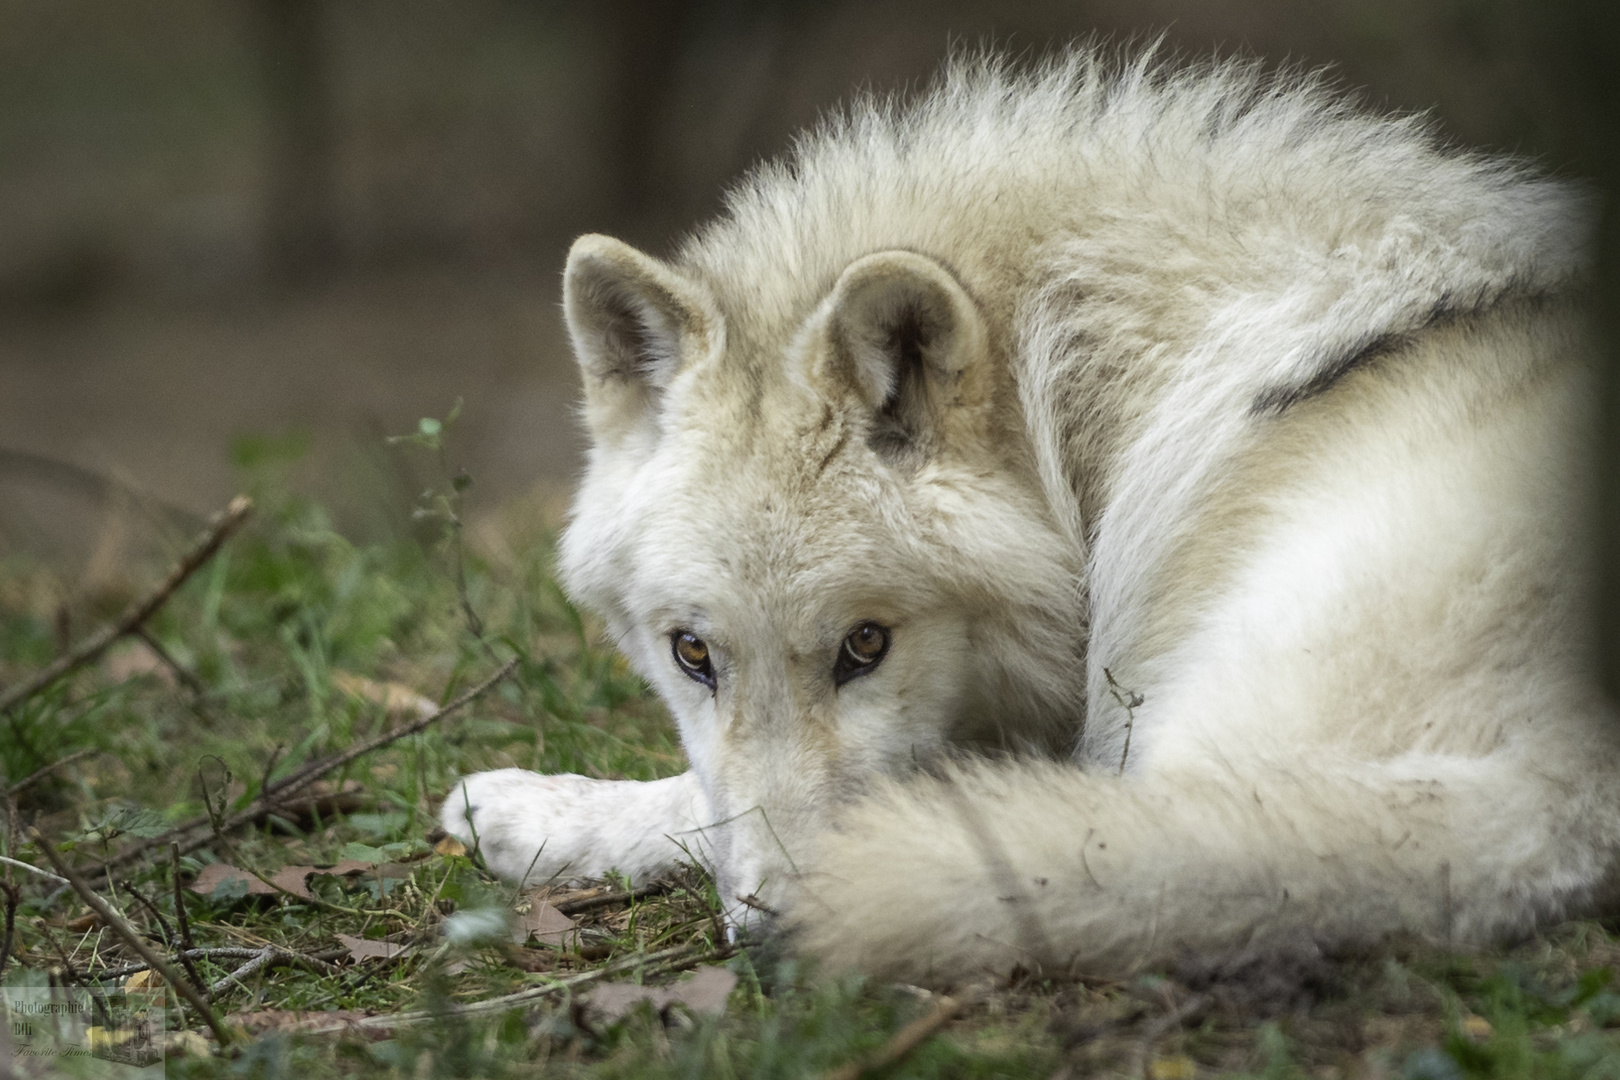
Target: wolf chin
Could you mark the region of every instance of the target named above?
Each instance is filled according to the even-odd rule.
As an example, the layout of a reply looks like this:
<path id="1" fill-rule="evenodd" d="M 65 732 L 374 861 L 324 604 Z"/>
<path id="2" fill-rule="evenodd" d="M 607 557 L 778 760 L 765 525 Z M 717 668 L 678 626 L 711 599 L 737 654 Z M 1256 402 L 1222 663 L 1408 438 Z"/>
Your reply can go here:
<path id="1" fill-rule="evenodd" d="M 833 966 L 936 981 L 1020 966 L 1102 973 L 1301 940 L 1336 948 L 1401 931 L 1464 947 L 1596 909 L 1612 895 L 1620 833 L 1616 724 L 1589 675 L 1584 491 L 1591 370 L 1580 300 L 1590 211 L 1580 193 L 1518 164 L 1447 150 L 1419 119 L 1368 116 L 1310 75 L 1272 75 L 1247 62 L 1184 67 L 1079 49 L 1029 71 L 993 57 L 958 58 L 919 102 L 863 98 L 732 192 L 727 211 L 663 261 L 596 234 L 575 243 L 563 291 L 593 447 L 561 549 L 561 574 L 573 597 L 593 609 L 676 718 L 691 771 L 649 784 L 500 770 L 467 777 L 446 799 L 443 824 L 513 880 L 658 874 L 690 855 L 708 863 L 736 923 L 775 911 L 796 946 Z"/>

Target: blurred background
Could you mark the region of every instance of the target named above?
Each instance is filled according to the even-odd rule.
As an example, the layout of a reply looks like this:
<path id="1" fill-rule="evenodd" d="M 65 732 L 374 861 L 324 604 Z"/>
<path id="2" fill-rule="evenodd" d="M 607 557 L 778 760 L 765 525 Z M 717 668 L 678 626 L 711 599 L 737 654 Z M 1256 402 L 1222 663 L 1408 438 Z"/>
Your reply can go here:
<path id="1" fill-rule="evenodd" d="M 727 184 L 857 87 L 917 88 L 952 46 L 990 42 L 1035 56 L 1079 36 L 1166 36 L 1183 54 L 1247 54 L 1334 68 L 1379 108 L 1431 110 L 1456 141 L 1534 156 L 1555 172 L 1616 188 L 1620 17 L 1607 0 L 966 0 L 939 2 L 804 0 L 139 0 L 0 0 L 0 553 L 23 551 L 73 564 L 107 558 L 109 521 L 186 522 L 226 502 L 246 466 L 273 460 L 357 535 L 400 527 L 421 488 L 420 467 L 381 441 L 465 401 L 451 440 L 453 462 L 474 477 L 471 504 L 488 508 L 529 493 L 566 491 L 583 447 L 572 413 L 576 382 L 557 313 L 559 271 L 569 241 L 583 231 L 607 231 L 657 252 L 718 207 Z M 1603 538 L 1620 536 L 1612 496 Z M 1611 439 L 1603 475 L 1620 475 Z M 1620 613 L 1612 578 L 1604 612 Z"/>

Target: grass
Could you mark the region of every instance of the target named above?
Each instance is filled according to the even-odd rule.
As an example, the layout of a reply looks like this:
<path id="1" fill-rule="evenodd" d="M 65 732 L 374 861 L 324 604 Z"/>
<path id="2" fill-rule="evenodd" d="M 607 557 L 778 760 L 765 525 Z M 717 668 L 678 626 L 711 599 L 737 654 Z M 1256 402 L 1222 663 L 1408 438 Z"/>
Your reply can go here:
<path id="1" fill-rule="evenodd" d="M 190 688 L 150 645 L 134 639 L 0 719 L 0 767 L 11 781 L 88 750 L 16 797 L 16 823 L 33 825 L 81 869 L 203 811 L 245 807 L 268 782 L 390 726 L 388 687 L 447 701 L 516 655 L 517 672 L 464 711 L 332 774 L 324 801 L 209 841 L 178 860 L 182 886 L 218 860 L 269 878 L 284 867 L 360 862 L 360 873 L 308 877 L 308 896 L 253 893 L 241 877 L 204 893 L 176 889 L 168 848 L 158 845 L 98 888 L 151 941 L 172 954 L 183 914 L 198 948 L 239 950 L 196 960 L 197 978 L 215 984 L 268 944 L 308 961 L 265 966 L 221 987 L 213 1007 L 245 1036 L 225 1054 L 170 1034 L 170 1077 L 812 1077 L 873 1053 L 934 1003 L 914 988 L 818 977 L 770 944 L 716 959 L 739 976 L 723 1016 L 641 1009 L 608 1024 L 567 991 L 491 1016 L 458 1016 L 452 1008 L 613 966 L 626 978 L 668 983 L 672 971 L 635 973 L 634 957 L 682 945 L 697 959 L 726 952 L 711 885 L 695 870 L 662 893 L 579 912 L 580 932 L 565 945 L 514 944 L 505 929 L 521 899 L 466 854 L 432 840 L 436 801 L 459 774 L 501 765 L 643 780 L 679 772 L 684 761 L 667 714 L 551 579 L 550 533 L 510 523 L 501 541 L 461 544 L 463 482 L 448 475 L 420 509 L 421 537 L 359 545 L 335 533 L 322 509 L 280 491 L 271 466 L 252 474 L 260 509 L 251 525 L 167 603 L 147 627 L 156 643 L 196 684 Z M 1459 956 L 1398 942 L 1279 981 L 1275 972 L 1241 972 L 1218 981 L 1186 973 L 1145 974 L 1125 983 L 1051 982 L 1027 975 L 995 988 L 885 1073 L 889 1077 L 1207 1076 L 1291 1077 L 1620 1077 L 1620 945 L 1601 923 L 1576 923 L 1499 954 Z M 115 989 L 128 983 L 133 952 L 70 891 L 14 867 L 2 868 L 19 901 L 4 985 L 15 988 L 72 980 Z M 62 614 L 89 629 L 129 595 L 77 596 L 46 567 L 15 561 L 0 566 L 0 683 L 14 684 L 60 651 Z M 438 1019 L 391 1031 L 311 1035 L 285 1029 L 307 1014 L 378 1015 L 426 1009 Z M 391 958 L 355 960 L 337 935 L 396 943 L 407 950 Z M 42 852 L 12 826 L 0 838 L 6 856 L 43 867 Z M 167 1017 L 174 1030 L 206 1028 L 169 993 Z M 437 456 L 443 431 L 425 427 L 408 441 Z"/>

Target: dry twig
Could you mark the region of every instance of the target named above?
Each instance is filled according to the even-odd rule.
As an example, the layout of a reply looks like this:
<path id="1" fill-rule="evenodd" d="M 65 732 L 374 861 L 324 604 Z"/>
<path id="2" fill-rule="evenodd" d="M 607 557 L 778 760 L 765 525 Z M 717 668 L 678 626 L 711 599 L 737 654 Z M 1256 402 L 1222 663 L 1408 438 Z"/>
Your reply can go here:
<path id="1" fill-rule="evenodd" d="M 165 579 L 151 592 L 131 603 L 117 620 L 91 636 L 25 681 L 0 692 L 0 712 L 6 712 L 68 674 L 98 659 L 115 641 L 138 630 L 196 570 L 206 563 L 251 513 L 252 503 L 246 496 L 238 496 L 173 568 Z"/>
<path id="2" fill-rule="evenodd" d="M 671 886 L 667 881 L 657 880 L 632 890 L 608 893 L 571 900 L 562 899 L 551 904 L 556 910 L 563 915 L 572 915 L 602 907 L 637 901 L 669 891 Z"/>
<path id="3" fill-rule="evenodd" d="M 63 757 L 36 770 L 16 783 L 5 788 L 5 795 L 10 796 L 18 795 L 61 768 L 98 752 L 97 748 L 87 747 Z"/>
<path id="4" fill-rule="evenodd" d="M 216 830 L 227 832 L 263 817 L 292 795 L 329 773 L 365 755 L 410 735 L 417 734 L 474 701 L 509 676 L 516 668 L 520 658 L 514 657 L 488 678 L 426 717 L 383 733 L 333 756 L 310 764 L 289 774 L 261 793 L 248 807 L 217 822 L 204 814 L 156 837 L 136 843 L 109 859 L 98 873 L 127 865 L 139 859 L 148 848 L 164 842 L 177 847 L 184 855 L 206 844 Z"/>
<path id="5" fill-rule="evenodd" d="M 0 856 L 0 864 L 23 869 L 60 885 L 68 885 L 68 881 L 64 878 L 23 861 L 8 857 Z"/>
<path id="6" fill-rule="evenodd" d="M 209 999 L 215 998 L 234 982 L 247 988 L 243 980 L 254 973 L 268 966 L 279 964 L 297 964 L 327 974 L 338 974 L 342 971 L 326 960 L 269 945 L 253 954 L 246 962 L 209 986 L 207 992 Z"/>
<path id="7" fill-rule="evenodd" d="M 441 1010 L 407 1012 L 369 1017 L 346 1023 L 329 1023 L 315 1016 L 307 1025 L 293 1028 L 307 1034 L 337 1034 L 355 1030 L 386 1031 L 438 1021 L 451 1016 L 459 1017 L 496 1014 L 575 991 L 593 983 L 640 968 L 643 977 L 666 974 L 733 955 L 743 944 L 726 944 L 710 949 L 697 941 L 654 953 L 629 957 L 597 969 L 561 979 L 548 984 L 485 1000 L 450 1006 Z"/>
<path id="8" fill-rule="evenodd" d="M 898 1063 L 915 1048 L 938 1031 L 970 1001 L 965 998 L 940 997 L 930 1012 L 901 1028 L 877 1051 L 854 1062 L 847 1063 L 825 1074 L 824 1080 L 856 1080 Z"/>
<path id="9" fill-rule="evenodd" d="M 156 952 L 149 946 L 126 920 L 80 878 L 37 829 L 30 829 L 30 836 L 60 875 L 66 878 L 77 893 L 99 918 L 185 998 L 205 1020 L 213 1031 L 221 1047 L 230 1045 L 232 1037 L 202 995 Z"/>
<path id="10" fill-rule="evenodd" d="M 202 960 L 216 961 L 225 960 L 252 960 L 264 951 L 263 947 L 219 946 L 186 949 L 177 953 L 169 959 L 174 962 Z M 91 977 L 98 981 L 122 978 L 151 968 L 149 964 L 139 961 L 102 969 Z M 280 950 L 305 961 L 329 963 L 349 955 L 348 948 L 335 947 L 310 953 L 297 953 L 292 950 Z"/>

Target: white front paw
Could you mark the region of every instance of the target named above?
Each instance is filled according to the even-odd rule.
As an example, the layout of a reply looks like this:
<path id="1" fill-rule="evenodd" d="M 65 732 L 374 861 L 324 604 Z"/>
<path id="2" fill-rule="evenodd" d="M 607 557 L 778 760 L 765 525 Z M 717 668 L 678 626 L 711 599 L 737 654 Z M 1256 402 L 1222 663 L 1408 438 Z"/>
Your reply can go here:
<path id="1" fill-rule="evenodd" d="M 442 827 L 471 849 L 477 848 L 492 872 L 518 883 L 562 882 L 598 878 L 613 870 L 640 881 L 670 870 L 682 854 L 674 838 L 693 827 L 689 774 L 652 782 L 606 781 L 570 774 L 545 775 L 514 768 L 480 773 L 464 779 L 451 790 L 441 810 Z"/>

